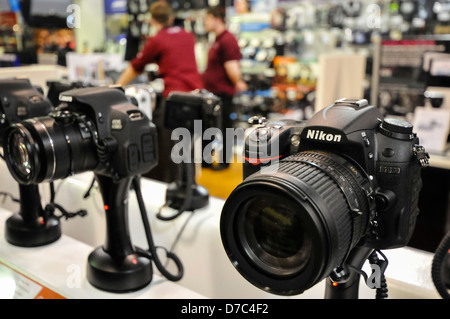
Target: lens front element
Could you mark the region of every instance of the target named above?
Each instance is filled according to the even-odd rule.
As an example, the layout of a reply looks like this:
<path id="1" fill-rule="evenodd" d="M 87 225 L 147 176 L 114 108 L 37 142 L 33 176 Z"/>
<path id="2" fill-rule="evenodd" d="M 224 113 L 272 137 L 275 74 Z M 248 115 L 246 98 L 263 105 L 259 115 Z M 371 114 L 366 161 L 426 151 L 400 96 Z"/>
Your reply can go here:
<path id="1" fill-rule="evenodd" d="M 288 275 L 294 273 L 303 269 L 306 264 L 311 253 L 311 239 L 304 230 L 295 204 L 289 200 L 280 201 L 280 198 L 272 195 L 268 195 L 263 199 L 255 197 L 249 201 L 242 209 L 247 213 L 239 215 L 243 217 L 240 235 L 247 253 L 251 256 L 256 264 L 264 270 L 279 275 Z"/>
<path id="2" fill-rule="evenodd" d="M 34 142 L 33 138 L 29 133 L 29 132 L 21 123 L 11 125 L 8 129 L 3 147 L 5 154 L 5 160 L 13 176 L 19 183 L 28 184 L 33 179 L 39 164 L 39 160 L 36 155 L 37 146 Z"/>
<path id="3" fill-rule="evenodd" d="M 32 169 L 30 161 L 30 157 L 27 149 L 25 140 L 23 136 L 19 133 L 15 132 L 11 138 L 11 142 L 17 146 L 12 148 L 12 152 L 10 156 L 12 162 L 17 171 L 26 178 L 31 174 L 31 169 Z"/>

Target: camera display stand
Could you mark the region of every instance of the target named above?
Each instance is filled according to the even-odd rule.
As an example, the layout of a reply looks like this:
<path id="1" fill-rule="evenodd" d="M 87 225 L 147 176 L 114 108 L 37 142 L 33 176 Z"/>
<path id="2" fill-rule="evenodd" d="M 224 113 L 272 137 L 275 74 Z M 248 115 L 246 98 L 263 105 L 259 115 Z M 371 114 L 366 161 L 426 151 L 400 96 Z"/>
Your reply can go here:
<path id="1" fill-rule="evenodd" d="M 355 247 L 350 254 L 345 264 L 347 269 L 341 273 L 342 277 L 330 279 L 330 277 L 326 279 L 325 299 L 358 299 L 359 291 L 360 270 L 365 262 L 373 251 L 373 249 L 365 247 Z"/>
<path id="2" fill-rule="evenodd" d="M 209 201 L 209 193 L 207 189 L 195 182 L 195 163 L 181 163 L 177 180 L 169 185 L 166 192 L 166 202 L 170 204 L 168 206 L 174 209 L 178 209 L 183 208 L 184 211 L 191 211 L 202 208 L 208 205 Z M 188 192 L 190 188 L 190 195 Z"/>
<path id="3" fill-rule="evenodd" d="M 148 253 L 137 247 L 132 246 L 128 226 L 128 193 L 131 185 L 132 177 L 125 178 L 115 182 L 112 178 L 96 174 L 96 178 L 102 195 L 106 216 L 106 241 L 104 245 L 95 249 L 88 257 L 87 270 L 87 277 L 89 282 L 94 286 L 105 291 L 118 292 L 128 292 L 138 290 L 144 287 L 150 283 L 153 275 L 152 264 Z"/>
<path id="4" fill-rule="evenodd" d="M 196 176 L 194 157 L 194 141 L 190 141 L 189 148 L 190 160 L 189 162 L 183 161 L 178 165 L 177 179 L 168 186 L 166 193 L 166 202 L 170 208 L 179 210 L 180 213 L 184 211 L 193 211 L 207 206 L 209 202 L 209 193 L 206 188 L 196 183 L 195 174 Z"/>
<path id="5" fill-rule="evenodd" d="M 61 235 L 61 227 L 59 219 L 53 215 L 46 216 L 46 215 L 41 205 L 38 185 L 25 185 L 19 184 L 20 200 L 20 211 L 7 219 L 5 227 L 5 236 L 7 241 L 12 245 L 24 247 L 36 247 L 49 244 L 59 239 Z"/>

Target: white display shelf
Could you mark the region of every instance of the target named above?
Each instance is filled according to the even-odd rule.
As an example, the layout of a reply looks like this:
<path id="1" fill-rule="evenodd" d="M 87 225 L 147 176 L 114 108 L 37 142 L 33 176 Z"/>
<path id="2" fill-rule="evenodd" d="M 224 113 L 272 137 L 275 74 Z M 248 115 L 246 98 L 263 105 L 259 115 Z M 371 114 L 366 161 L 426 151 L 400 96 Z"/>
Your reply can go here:
<path id="1" fill-rule="evenodd" d="M 184 276 L 176 285 L 163 279 L 154 278 L 153 283 L 141 291 L 126 295 L 131 298 L 167 298 L 187 296 L 226 299 L 233 298 L 283 298 L 263 291 L 248 283 L 234 268 L 227 257 L 222 245 L 219 228 L 220 216 L 224 200 L 211 197 L 208 206 L 193 213 L 186 212 L 172 222 L 159 221 L 155 216 L 160 206 L 164 205 L 166 184 L 142 178 L 142 191 L 156 246 L 170 247 L 188 218 L 190 218 L 174 251 L 184 264 Z M 42 280 L 56 291 L 71 298 L 95 295 L 107 298 L 124 297 L 123 294 L 100 293 L 85 280 L 76 295 L 73 290 L 65 288 L 68 274 L 67 267 L 72 264 L 80 265 L 83 275 L 87 256 L 92 249 L 104 243 L 105 235 L 105 219 L 101 197 L 98 191 L 94 190 L 88 199 L 82 199 L 93 177 L 92 173 L 84 173 L 56 183 L 56 202 L 71 211 L 87 209 L 88 216 L 63 222 L 62 227 L 65 235 L 61 240 L 46 247 L 29 249 L 12 247 L 4 241 L 2 233 L 0 240 L 0 260 L 17 267 L 35 280 Z M 431 266 L 433 254 L 412 248 L 407 247 L 383 251 L 390 261 L 386 273 L 390 298 L 440 298 L 431 280 Z M 129 221 L 130 233 L 133 245 L 147 249 L 147 243 L 134 191 L 130 191 L 129 202 Z M 18 188 L 6 169 L 4 163 L 0 163 L 0 191 L 7 191 L 17 195 Z M 323 281 L 304 293 L 292 298 L 323 298 L 325 285 Z M 361 279 L 359 298 L 364 299 L 374 299 L 375 291 L 367 287 Z M 10 211 L 18 210 L 18 205 L 6 199 L 2 206 Z M 48 185 L 40 185 L 42 201 L 48 200 Z M 49 274 L 45 274 L 49 264 L 53 266 Z M 3 229 L 5 211 L 1 211 L 4 219 L 0 221 Z"/>

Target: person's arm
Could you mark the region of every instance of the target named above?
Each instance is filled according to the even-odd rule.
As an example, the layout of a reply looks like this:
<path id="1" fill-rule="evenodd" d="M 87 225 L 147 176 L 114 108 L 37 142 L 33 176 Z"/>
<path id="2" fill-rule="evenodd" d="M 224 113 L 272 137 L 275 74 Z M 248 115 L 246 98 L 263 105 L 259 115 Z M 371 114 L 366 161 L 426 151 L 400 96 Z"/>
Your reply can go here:
<path id="1" fill-rule="evenodd" d="M 229 78 L 231 80 L 235 87 L 237 91 L 246 91 L 248 88 L 247 84 L 242 80 L 242 77 L 240 69 L 240 61 L 238 60 L 230 60 L 225 62 L 224 67 Z"/>
<path id="2" fill-rule="evenodd" d="M 145 67 L 149 63 L 154 62 L 156 58 L 160 51 L 159 52 L 158 42 L 153 39 L 155 38 L 149 38 L 146 42 L 142 51 L 137 54 L 136 58 L 133 59 L 125 70 L 116 82 L 117 85 L 125 86 L 131 82 L 135 78 L 144 71 Z"/>
<path id="3" fill-rule="evenodd" d="M 124 71 L 116 82 L 116 84 L 123 86 L 125 86 L 129 83 L 141 73 L 139 72 L 137 72 L 131 64 L 124 70 Z"/>

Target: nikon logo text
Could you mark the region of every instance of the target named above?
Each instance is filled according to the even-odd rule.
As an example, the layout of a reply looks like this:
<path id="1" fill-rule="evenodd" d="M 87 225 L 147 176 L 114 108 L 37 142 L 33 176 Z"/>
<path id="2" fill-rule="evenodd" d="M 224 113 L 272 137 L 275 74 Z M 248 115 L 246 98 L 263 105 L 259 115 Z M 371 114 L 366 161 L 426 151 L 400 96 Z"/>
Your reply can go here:
<path id="1" fill-rule="evenodd" d="M 342 137 L 342 135 L 340 134 L 335 134 L 327 133 L 323 131 L 319 130 L 313 130 L 309 129 L 307 133 L 307 134 L 306 138 L 311 139 L 322 141 L 335 142 L 340 142 Z"/>

